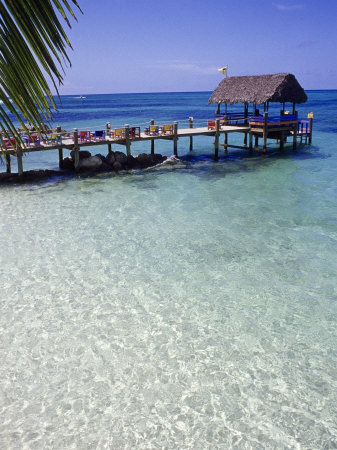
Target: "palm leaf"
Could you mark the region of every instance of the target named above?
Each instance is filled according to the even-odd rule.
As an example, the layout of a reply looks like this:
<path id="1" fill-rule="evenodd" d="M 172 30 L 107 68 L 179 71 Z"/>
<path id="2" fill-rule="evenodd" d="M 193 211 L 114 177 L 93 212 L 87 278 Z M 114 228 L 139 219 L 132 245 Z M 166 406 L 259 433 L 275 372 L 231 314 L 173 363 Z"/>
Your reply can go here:
<path id="1" fill-rule="evenodd" d="M 57 0 L 0 0 L 0 98 L 2 102 L 0 106 L 0 126 L 2 133 L 8 135 L 7 131 L 21 143 L 20 137 L 12 120 L 11 115 L 26 129 L 25 122 L 37 129 L 44 129 L 51 119 L 53 111 L 56 107 L 49 84 L 53 85 L 58 95 L 58 87 L 63 83 L 64 65 L 71 65 L 67 52 L 71 45 L 58 17 L 64 19 L 68 26 L 71 26 L 67 14 L 77 20 L 70 4 L 74 5 L 81 11 L 77 1 Z"/>

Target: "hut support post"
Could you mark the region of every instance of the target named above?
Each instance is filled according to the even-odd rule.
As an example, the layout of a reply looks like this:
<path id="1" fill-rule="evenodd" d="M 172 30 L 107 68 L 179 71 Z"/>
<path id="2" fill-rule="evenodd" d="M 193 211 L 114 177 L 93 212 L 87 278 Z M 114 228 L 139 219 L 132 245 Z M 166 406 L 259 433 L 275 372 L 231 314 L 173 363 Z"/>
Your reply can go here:
<path id="1" fill-rule="evenodd" d="M 249 132 L 249 152 L 252 153 L 253 146 L 252 144 L 253 140 L 253 136 L 251 132 Z"/>
<path id="2" fill-rule="evenodd" d="M 76 172 L 78 172 L 79 168 L 79 154 L 78 135 L 78 129 L 75 128 L 74 131 L 73 136 L 74 134 L 74 167 Z"/>
<path id="3" fill-rule="evenodd" d="M 265 153 L 267 144 L 268 126 L 268 112 L 264 112 L 264 119 L 263 136 L 263 150 Z"/>
<path id="4" fill-rule="evenodd" d="M 5 156 L 6 164 L 6 171 L 7 173 L 11 173 L 11 165 L 10 154 L 6 154 Z"/>
<path id="5" fill-rule="evenodd" d="M 63 149 L 61 148 L 58 149 L 59 159 L 59 168 L 62 169 L 63 167 Z"/>
<path id="6" fill-rule="evenodd" d="M 215 152 L 214 156 L 215 160 L 218 160 L 219 147 L 219 143 L 220 127 L 220 120 L 218 119 L 216 119 L 216 124 L 215 139 L 214 144 L 215 148 Z"/>
<path id="7" fill-rule="evenodd" d="M 246 102 L 244 105 L 244 124 L 247 125 L 248 115 L 248 105 Z M 246 131 L 244 134 L 244 146 L 247 146 L 247 136 L 248 138 Z"/>
<path id="8" fill-rule="evenodd" d="M 191 135 L 189 138 L 189 150 L 190 152 L 193 151 L 193 138 Z M 189 117 L 189 127 L 190 129 L 193 128 L 193 117 Z M 218 109 L 220 106 L 220 104 L 218 104 Z"/>
<path id="9" fill-rule="evenodd" d="M 22 156 L 23 156 L 21 147 L 18 147 L 17 150 L 17 157 L 18 171 L 18 175 L 21 176 L 23 175 L 23 161 Z"/>
<path id="10" fill-rule="evenodd" d="M 308 141 L 310 145 L 312 142 L 312 136 L 313 122 L 313 118 L 311 118 L 313 117 L 309 118 L 309 141 Z"/>
<path id="11" fill-rule="evenodd" d="M 130 149 L 131 145 L 130 140 L 130 127 L 127 123 L 124 128 L 125 134 L 125 138 L 126 152 L 127 156 L 130 156 L 131 152 Z"/>
<path id="12" fill-rule="evenodd" d="M 295 151 L 297 146 L 297 124 L 294 125 L 293 134 L 293 151 Z M 293 111 L 295 115 L 297 115 L 297 111 L 295 111 L 297 110 Z"/>
<path id="13" fill-rule="evenodd" d="M 228 134 L 226 131 L 224 134 L 224 149 L 225 153 L 228 153 Z"/>
<path id="14" fill-rule="evenodd" d="M 154 154 L 155 152 L 155 148 L 154 139 L 151 139 L 151 154 Z M 150 126 L 153 125 L 154 125 L 154 121 L 153 118 L 150 122 Z"/>
<path id="15" fill-rule="evenodd" d="M 173 126 L 173 137 L 174 151 L 174 155 L 177 156 L 178 156 L 178 150 L 177 146 L 178 138 L 178 122 L 176 121 L 174 121 Z"/>
<path id="16" fill-rule="evenodd" d="M 281 130 L 280 135 L 280 149 L 283 149 L 284 147 L 284 134 Z"/>

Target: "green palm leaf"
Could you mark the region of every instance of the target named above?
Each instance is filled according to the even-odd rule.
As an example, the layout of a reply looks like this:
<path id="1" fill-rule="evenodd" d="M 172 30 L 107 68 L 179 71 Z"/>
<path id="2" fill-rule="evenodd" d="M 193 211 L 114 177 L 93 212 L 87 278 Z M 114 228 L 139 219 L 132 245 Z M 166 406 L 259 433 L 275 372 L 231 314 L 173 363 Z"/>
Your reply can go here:
<path id="1" fill-rule="evenodd" d="M 52 112 L 56 107 L 49 84 L 52 83 L 58 94 L 58 87 L 62 84 L 65 64 L 71 65 L 66 49 L 71 45 L 58 17 L 62 17 L 70 28 L 70 24 L 67 14 L 77 20 L 70 4 L 71 3 L 81 10 L 76 0 L 69 2 L 65 0 L 0 0 L 0 98 L 2 102 L 0 106 L 0 129 L 6 135 L 13 134 L 20 143 L 20 137 L 9 114 L 13 114 L 17 121 L 26 129 L 25 123 L 29 123 L 37 129 L 43 129 L 52 117 Z"/>

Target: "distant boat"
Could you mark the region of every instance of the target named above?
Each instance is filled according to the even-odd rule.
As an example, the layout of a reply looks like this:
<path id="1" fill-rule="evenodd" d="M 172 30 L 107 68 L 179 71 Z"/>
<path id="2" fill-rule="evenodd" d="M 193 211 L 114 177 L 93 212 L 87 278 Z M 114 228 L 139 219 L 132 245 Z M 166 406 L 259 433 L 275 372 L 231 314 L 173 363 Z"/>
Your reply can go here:
<path id="1" fill-rule="evenodd" d="M 80 95 L 82 96 L 77 96 L 72 98 L 80 99 L 84 99 L 87 97 Z"/>

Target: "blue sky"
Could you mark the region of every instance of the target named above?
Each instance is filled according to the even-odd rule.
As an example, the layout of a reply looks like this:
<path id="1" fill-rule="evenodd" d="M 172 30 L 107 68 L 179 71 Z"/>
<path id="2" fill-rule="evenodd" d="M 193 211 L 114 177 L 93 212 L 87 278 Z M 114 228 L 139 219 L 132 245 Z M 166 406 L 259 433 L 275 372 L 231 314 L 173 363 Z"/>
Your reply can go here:
<path id="1" fill-rule="evenodd" d="M 60 90 L 60 94 L 73 94 L 178 91 L 212 91 L 223 77 L 216 69 L 228 65 L 230 75 L 290 72 L 294 74 L 305 89 L 337 89 L 337 0 L 254 0 L 173 0 L 169 1 L 155 0 L 78 0 L 85 15 L 78 14 L 78 23 L 72 21 L 72 29 L 67 33 L 75 51 L 69 51 L 72 67 L 66 69 L 65 83 Z"/>

